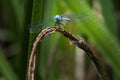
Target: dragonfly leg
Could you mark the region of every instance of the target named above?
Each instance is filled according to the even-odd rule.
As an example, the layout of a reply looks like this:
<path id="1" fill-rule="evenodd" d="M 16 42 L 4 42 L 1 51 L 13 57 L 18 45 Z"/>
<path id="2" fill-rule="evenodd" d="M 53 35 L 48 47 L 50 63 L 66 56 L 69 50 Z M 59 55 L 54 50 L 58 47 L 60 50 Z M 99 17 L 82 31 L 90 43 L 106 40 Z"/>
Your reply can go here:
<path id="1" fill-rule="evenodd" d="M 56 27 L 58 24 L 56 21 L 54 25 Z"/>
<path id="2" fill-rule="evenodd" d="M 63 24 L 59 22 L 60 23 L 56 22 L 54 26 L 63 27 L 65 26 Z"/>
<path id="3" fill-rule="evenodd" d="M 58 26 L 61 27 L 62 26 L 63 27 L 65 26 L 61 23 L 58 23 Z"/>

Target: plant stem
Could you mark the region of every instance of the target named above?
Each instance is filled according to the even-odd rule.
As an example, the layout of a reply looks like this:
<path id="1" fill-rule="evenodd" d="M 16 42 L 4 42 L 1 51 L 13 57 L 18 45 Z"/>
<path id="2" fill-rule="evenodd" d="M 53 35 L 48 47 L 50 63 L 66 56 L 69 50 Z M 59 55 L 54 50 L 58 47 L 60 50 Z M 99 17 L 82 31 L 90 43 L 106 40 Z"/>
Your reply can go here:
<path id="1" fill-rule="evenodd" d="M 36 38 L 35 42 L 33 44 L 32 50 L 30 56 L 28 70 L 28 80 L 34 80 L 34 76 L 35 64 L 35 59 L 36 53 L 35 53 L 37 49 L 37 47 L 41 39 L 45 36 L 50 35 L 55 32 L 57 32 L 61 33 L 64 37 L 69 39 L 73 44 L 84 50 L 89 58 L 96 68 L 98 72 L 99 76 L 102 80 L 109 80 L 109 78 L 106 73 L 104 69 L 102 67 L 98 62 L 96 58 L 93 54 L 92 52 L 86 43 L 83 39 L 79 39 L 74 36 L 68 32 L 61 28 L 53 27 L 49 28 L 47 28 L 41 31 L 41 32 Z"/>

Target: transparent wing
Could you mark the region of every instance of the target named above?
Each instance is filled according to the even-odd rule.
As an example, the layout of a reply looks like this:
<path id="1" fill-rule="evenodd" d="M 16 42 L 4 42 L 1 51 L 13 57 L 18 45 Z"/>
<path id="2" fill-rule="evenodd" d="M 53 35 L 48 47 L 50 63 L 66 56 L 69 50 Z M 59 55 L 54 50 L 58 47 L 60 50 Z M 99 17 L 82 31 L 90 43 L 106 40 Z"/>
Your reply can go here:
<path id="1" fill-rule="evenodd" d="M 72 20 L 78 19 L 82 20 L 86 20 L 90 17 L 88 15 L 84 14 L 80 13 L 82 14 L 62 14 L 63 17 L 68 18 Z"/>
<path id="2" fill-rule="evenodd" d="M 46 27 L 54 26 L 54 24 L 53 17 L 49 17 L 51 18 L 48 18 L 44 20 L 33 25 L 31 24 L 29 25 L 30 29 L 29 28 L 30 33 L 38 33 L 42 30 L 40 29 L 44 29 Z"/>

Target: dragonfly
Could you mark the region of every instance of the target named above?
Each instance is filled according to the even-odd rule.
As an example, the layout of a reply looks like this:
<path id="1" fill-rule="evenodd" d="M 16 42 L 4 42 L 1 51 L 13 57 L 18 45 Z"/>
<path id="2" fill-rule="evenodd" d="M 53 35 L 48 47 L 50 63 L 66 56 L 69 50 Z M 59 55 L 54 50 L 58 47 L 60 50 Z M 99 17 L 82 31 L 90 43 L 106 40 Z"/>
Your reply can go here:
<path id="1" fill-rule="evenodd" d="M 66 21 L 64 22 L 70 22 L 73 18 L 77 17 L 75 18 L 82 18 L 86 16 L 85 14 L 74 15 L 68 14 L 63 14 L 59 15 L 56 15 L 52 17 L 48 18 L 41 22 L 33 25 L 30 25 L 30 30 L 29 28 L 30 33 L 39 33 L 42 27 L 43 28 L 52 26 L 56 27 L 54 26 L 63 27 L 64 27 L 64 24 L 62 22 Z"/>

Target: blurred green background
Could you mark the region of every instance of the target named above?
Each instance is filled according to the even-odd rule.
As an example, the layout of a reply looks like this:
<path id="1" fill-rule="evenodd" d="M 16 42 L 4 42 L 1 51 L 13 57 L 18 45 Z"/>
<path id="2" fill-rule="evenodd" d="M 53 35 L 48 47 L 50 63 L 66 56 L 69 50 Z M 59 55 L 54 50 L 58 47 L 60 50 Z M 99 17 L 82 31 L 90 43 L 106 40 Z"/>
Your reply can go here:
<path id="1" fill-rule="evenodd" d="M 33 34 L 29 33 L 29 24 L 34 24 L 45 19 L 46 18 L 53 16 L 57 14 L 82 14 L 87 16 L 82 18 L 79 18 L 70 22 L 66 23 L 64 29 L 73 34 L 76 36 L 84 38 L 87 42 L 96 57 L 98 58 L 99 62 L 104 68 L 107 72 L 110 78 L 110 80 L 120 80 L 120 31 L 120 7 L 119 5 L 120 1 L 118 0 L 0 0 L 0 80 L 26 80 L 27 78 L 27 69 L 28 61 L 33 42 L 34 42 L 35 38 L 38 34 L 37 33 Z M 51 36 L 49 36 L 42 40 L 37 50 L 35 80 L 45 80 L 46 78 L 46 74 L 49 74 L 48 80 L 100 80 L 95 68 L 91 63 L 87 56 L 85 54 L 81 49 L 79 49 L 70 43 L 68 39 L 66 39 L 58 33 L 56 33 Z M 49 68 L 48 65 L 52 65 Z M 51 71 L 46 71 L 49 69 Z M 42 30 L 42 27 L 39 28 Z M 77 18 L 76 16 L 74 19 Z M 48 27 L 50 26 L 45 26 Z"/>

